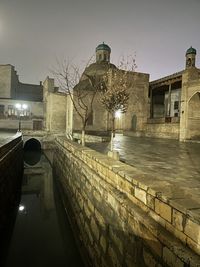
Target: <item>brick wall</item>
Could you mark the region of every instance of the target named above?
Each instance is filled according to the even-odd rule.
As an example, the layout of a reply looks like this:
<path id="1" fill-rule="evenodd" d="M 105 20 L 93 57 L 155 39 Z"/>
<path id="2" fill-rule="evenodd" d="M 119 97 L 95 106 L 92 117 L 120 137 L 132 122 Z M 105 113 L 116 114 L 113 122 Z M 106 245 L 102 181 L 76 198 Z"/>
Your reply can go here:
<path id="1" fill-rule="evenodd" d="M 132 267 L 139 266 L 160 267 L 164 266 L 173 267 L 199 266 L 200 260 L 200 228 L 198 220 L 194 220 L 188 217 L 184 211 L 174 203 L 169 204 L 168 199 L 164 197 L 161 193 L 151 188 L 151 184 L 157 182 L 155 177 L 150 177 L 140 172 L 135 168 L 109 158 L 90 149 L 71 142 L 63 137 L 56 137 L 56 151 L 54 154 L 54 170 L 56 175 L 59 179 L 63 192 L 65 196 L 64 203 L 70 213 L 70 217 L 79 239 L 89 256 L 91 266 L 105 266 L 110 267 L 115 266 Z"/>

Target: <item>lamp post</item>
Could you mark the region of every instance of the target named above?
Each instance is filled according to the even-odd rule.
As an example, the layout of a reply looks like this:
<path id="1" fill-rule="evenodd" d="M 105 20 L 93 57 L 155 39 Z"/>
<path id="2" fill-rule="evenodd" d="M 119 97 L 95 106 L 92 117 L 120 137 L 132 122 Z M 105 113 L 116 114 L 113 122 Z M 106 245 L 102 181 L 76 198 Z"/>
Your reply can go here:
<path id="1" fill-rule="evenodd" d="M 24 116 L 24 111 L 28 108 L 27 104 L 23 104 L 17 103 L 15 106 L 17 110 L 17 113 L 19 117 L 19 122 L 18 131 L 21 131 L 21 116 Z"/>

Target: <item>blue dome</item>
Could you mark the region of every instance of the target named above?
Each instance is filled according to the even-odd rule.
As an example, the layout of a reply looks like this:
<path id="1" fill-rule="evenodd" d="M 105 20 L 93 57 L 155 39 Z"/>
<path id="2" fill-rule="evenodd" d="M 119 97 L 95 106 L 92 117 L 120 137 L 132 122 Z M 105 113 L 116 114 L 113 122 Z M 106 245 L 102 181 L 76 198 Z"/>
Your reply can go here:
<path id="1" fill-rule="evenodd" d="M 111 48 L 106 44 L 103 42 L 104 43 L 100 44 L 96 47 L 96 52 L 99 50 L 105 50 L 111 52 Z"/>
<path id="2" fill-rule="evenodd" d="M 196 49 L 191 46 L 186 52 L 186 56 L 188 54 L 195 54 L 196 56 Z"/>

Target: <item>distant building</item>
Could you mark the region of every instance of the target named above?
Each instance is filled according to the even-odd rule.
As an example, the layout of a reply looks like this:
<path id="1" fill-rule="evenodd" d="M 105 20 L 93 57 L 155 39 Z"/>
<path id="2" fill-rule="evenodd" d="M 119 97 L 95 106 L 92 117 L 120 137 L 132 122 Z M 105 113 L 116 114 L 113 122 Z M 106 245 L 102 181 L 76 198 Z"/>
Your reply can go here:
<path id="1" fill-rule="evenodd" d="M 13 129 L 17 130 L 19 127 L 19 121 L 21 122 L 20 125 L 21 129 L 39 130 L 43 128 L 43 87 L 41 82 L 37 85 L 21 83 L 15 70 L 13 65 L 7 64 L 9 65 L 0 65 L 0 129 Z"/>
<path id="2" fill-rule="evenodd" d="M 178 139 L 182 141 L 189 140 L 200 140 L 200 69 L 196 68 L 195 62 L 196 60 L 196 50 L 191 47 L 186 52 L 186 57 L 185 70 L 176 73 L 166 77 L 150 82 L 149 92 L 150 102 L 150 110 L 145 131 L 141 135 L 157 137 L 162 137 Z"/>
<path id="3" fill-rule="evenodd" d="M 65 133 L 66 131 L 66 117 L 67 101 L 67 97 L 65 93 L 61 92 L 59 92 L 59 88 L 55 86 L 54 81 L 54 79 L 50 78 L 49 79 L 48 75 L 43 84 L 43 97 L 44 117 L 44 130 L 55 133 L 60 132 Z"/>
<path id="4" fill-rule="evenodd" d="M 130 88 L 127 89 L 130 95 L 129 104 L 127 112 L 116 117 L 116 129 L 126 135 L 167 138 L 176 139 L 181 141 L 192 140 L 200 140 L 200 70 L 196 66 L 196 50 L 191 47 L 186 51 L 185 69 L 181 71 L 154 81 L 149 82 L 149 75 L 144 73 L 130 72 L 130 78 L 133 82 Z M 85 70 L 77 87 L 87 90 L 89 87 L 86 74 L 101 75 L 111 68 L 113 72 L 116 67 L 110 63 L 110 56 L 111 50 L 109 46 L 103 43 L 96 47 L 96 63 L 92 64 Z M 111 126 L 109 116 L 101 104 L 97 96 L 94 103 L 92 119 L 86 129 L 90 133 L 95 134 L 108 132 Z M 73 112 L 73 119 L 72 132 L 81 130 L 80 119 L 75 110 Z"/>
<path id="5" fill-rule="evenodd" d="M 149 74 L 134 72 L 130 71 L 128 74 L 128 78 L 131 82 L 131 86 L 127 89 L 130 95 L 129 100 L 129 104 L 128 109 L 125 115 L 122 114 L 121 118 L 116 118 L 116 126 L 117 130 L 122 131 L 136 131 L 136 126 L 138 131 L 144 131 L 144 126 L 147 120 L 148 108 L 148 101 L 149 79 Z M 119 70 L 114 64 L 110 63 L 110 58 L 111 48 L 106 44 L 102 43 L 96 47 L 96 62 L 88 66 L 84 71 L 82 75 L 79 83 L 75 86 L 74 91 L 78 90 L 82 90 L 88 93 L 93 90 L 89 81 L 88 76 L 91 76 L 95 78 L 105 75 L 109 70 L 112 76 L 117 68 L 118 72 L 124 72 L 123 70 Z M 86 126 L 86 133 L 90 134 L 99 135 L 105 135 L 110 133 L 111 127 L 111 117 L 100 102 L 99 94 L 97 94 L 94 100 L 92 112 Z M 81 119 L 73 107 L 73 124 L 71 124 L 71 130 L 69 126 L 67 131 L 76 132 L 81 131 L 82 124 Z M 66 113 L 72 113 L 69 106 Z M 89 93 L 87 98 L 90 98 L 90 94 Z M 76 101 L 75 94 L 74 96 L 74 101 Z M 91 101 L 88 99 L 88 104 Z"/>
<path id="6" fill-rule="evenodd" d="M 127 89 L 129 93 L 129 103 L 127 111 L 125 114 L 116 115 L 115 129 L 126 135 L 135 136 L 156 137 L 176 139 L 181 141 L 192 140 L 200 140 L 200 70 L 196 66 L 196 50 L 191 47 L 186 52 L 185 69 L 181 71 L 154 81 L 149 82 L 149 74 L 134 72 L 128 72 L 128 76 L 131 82 Z M 21 120 L 21 129 L 41 130 L 41 129 L 52 132 L 59 132 L 70 134 L 81 131 L 82 127 L 81 119 L 73 105 L 69 95 L 60 91 L 54 84 L 54 79 L 47 77 L 43 84 L 36 85 L 24 84 L 20 82 L 13 65 L 0 65 L 0 128 L 13 129 L 17 129 Z M 123 72 L 110 62 L 111 47 L 103 43 L 96 47 L 96 62 L 88 66 L 84 71 L 78 84 L 74 87 L 74 91 L 81 90 L 86 93 L 88 104 L 90 101 L 90 93 L 93 89 L 87 75 L 97 78 L 103 75 L 109 71 L 113 74 L 116 70 Z M 94 100 L 93 108 L 86 126 L 86 133 L 94 135 L 105 135 L 109 133 L 111 129 L 111 119 L 108 113 L 102 105 L 99 98 L 98 92 Z M 75 94 L 73 100 L 77 101 Z"/>

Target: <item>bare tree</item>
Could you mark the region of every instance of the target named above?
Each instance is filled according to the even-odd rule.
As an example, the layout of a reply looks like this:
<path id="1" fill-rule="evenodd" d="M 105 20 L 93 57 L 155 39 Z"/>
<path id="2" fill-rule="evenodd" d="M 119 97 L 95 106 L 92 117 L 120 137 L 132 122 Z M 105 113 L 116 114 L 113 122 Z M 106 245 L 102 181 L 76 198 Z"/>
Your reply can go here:
<path id="1" fill-rule="evenodd" d="M 125 60 L 124 56 L 120 61 L 119 68 L 112 70 L 110 69 L 103 78 L 104 81 L 103 86 L 101 92 L 101 96 L 100 100 L 103 105 L 108 112 L 110 114 L 112 123 L 111 124 L 111 146 L 110 148 L 112 152 L 113 150 L 113 145 L 115 133 L 115 124 L 116 112 L 119 111 L 120 113 L 124 113 L 127 111 L 128 105 L 129 95 L 128 88 L 130 88 L 132 81 L 130 78 L 130 73 L 134 71 L 135 71 L 136 67 L 135 58 L 132 56 L 128 56 Z"/>
<path id="2" fill-rule="evenodd" d="M 68 61 L 64 61 L 61 65 L 58 61 L 58 68 L 52 72 L 53 73 L 58 83 L 61 90 L 65 92 L 69 97 L 73 105 L 74 110 L 78 115 L 80 117 L 82 126 L 81 142 L 84 147 L 85 144 L 85 132 L 88 120 L 91 115 L 93 111 L 93 105 L 95 97 L 100 87 L 101 79 L 96 75 L 88 75 L 84 71 L 82 76 L 81 74 L 80 68 L 73 64 Z M 80 86 L 80 81 L 82 83 Z M 88 63 L 86 67 L 89 65 Z"/>

